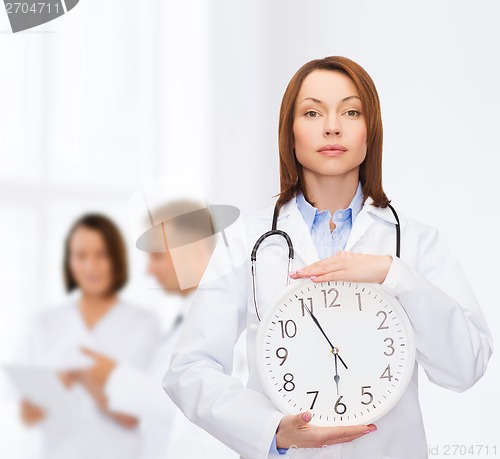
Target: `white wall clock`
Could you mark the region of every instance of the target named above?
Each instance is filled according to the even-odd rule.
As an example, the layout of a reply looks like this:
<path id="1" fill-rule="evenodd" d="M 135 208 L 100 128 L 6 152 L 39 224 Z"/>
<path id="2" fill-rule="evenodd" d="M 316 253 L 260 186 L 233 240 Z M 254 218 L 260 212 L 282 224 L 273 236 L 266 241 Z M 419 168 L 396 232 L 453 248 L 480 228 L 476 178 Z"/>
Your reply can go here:
<path id="1" fill-rule="evenodd" d="M 383 416 L 398 402 L 410 381 L 415 363 L 415 347 L 412 327 L 404 309 L 395 298 L 385 293 L 379 285 L 348 282 L 334 282 L 314 283 L 309 280 L 301 280 L 293 283 L 274 306 L 269 308 L 258 328 L 256 339 L 256 363 L 259 377 L 268 396 L 283 413 L 292 414 L 309 410 L 313 416 L 311 424 L 320 425 L 351 425 L 371 423 Z"/>

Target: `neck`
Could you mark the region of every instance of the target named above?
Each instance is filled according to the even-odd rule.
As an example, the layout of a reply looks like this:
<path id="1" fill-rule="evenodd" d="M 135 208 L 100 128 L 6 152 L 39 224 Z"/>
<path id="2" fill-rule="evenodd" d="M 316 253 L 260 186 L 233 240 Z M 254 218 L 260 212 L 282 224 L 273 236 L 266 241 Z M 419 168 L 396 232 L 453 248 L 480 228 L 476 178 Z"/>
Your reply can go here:
<path id="1" fill-rule="evenodd" d="M 87 292 L 83 292 L 82 294 L 80 303 L 82 308 L 90 310 L 97 310 L 101 309 L 105 310 L 111 307 L 117 300 L 116 294 L 106 295 L 100 295 L 92 294 Z"/>
<path id="2" fill-rule="evenodd" d="M 106 295 L 97 295 L 84 292 L 83 291 L 80 303 L 80 311 L 84 322 L 89 329 L 92 329 L 111 308 L 117 300 L 116 294 Z"/>
<path id="3" fill-rule="evenodd" d="M 317 174 L 308 170 L 304 170 L 305 191 L 304 193 L 307 200 L 315 206 L 319 210 L 329 210 L 331 214 L 338 210 L 347 208 L 355 195 L 359 180 L 359 169 L 354 169 L 345 174 L 337 176 L 327 176 Z"/>

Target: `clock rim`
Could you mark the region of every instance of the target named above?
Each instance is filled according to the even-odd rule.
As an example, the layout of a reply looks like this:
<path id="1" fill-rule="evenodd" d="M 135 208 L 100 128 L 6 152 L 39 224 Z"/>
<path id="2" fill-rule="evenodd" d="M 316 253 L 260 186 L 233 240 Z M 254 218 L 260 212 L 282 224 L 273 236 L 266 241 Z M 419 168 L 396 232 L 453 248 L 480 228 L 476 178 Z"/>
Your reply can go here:
<path id="1" fill-rule="evenodd" d="M 278 398 L 277 393 L 271 386 L 270 382 L 265 374 L 265 370 L 264 359 L 259 359 L 259 356 L 263 355 L 265 338 L 264 334 L 265 324 L 269 322 L 278 307 L 285 302 L 293 292 L 311 284 L 322 285 L 356 284 L 372 290 L 384 297 L 390 304 L 394 308 L 400 311 L 399 316 L 404 323 L 403 326 L 407 336 L 407 344 L 408 362 L 413 361 L 412 365 L 409 364 L 406 371 L 400 381 L 399 387 L 401 388 L 391 402 L 375 412 L 370 416 L 363 419 L 362 425 L 372 423 L 382 418 L 396 406 L 406 392 L 412 379 L 416 364 L 416 349 L 414 332 L 412 324 L 407 312 L 403 305 L 394 297 L 383 290 L 380 284 L 348 281 L 328 281 L 315 283 L 308 279 L 300 279 L 287 286 L 284 291 L 270 308 L 267 309 L 258 325 L 254 350 L 254 363 L 256 367 L 259 381 L 264 390 L 266 395 L 277 409 L 285 415 L 289 415 L 298 414 L 289 410 L 282 401 L 282 397 Z M 328 426 L 342 426 L 349 425 L 344 423 L 338 424 L 334 423 L 330 424 L 314 424 L 314 417 L 309 425 Z M 359 425 L 358 423 L 350 425 Z"/>

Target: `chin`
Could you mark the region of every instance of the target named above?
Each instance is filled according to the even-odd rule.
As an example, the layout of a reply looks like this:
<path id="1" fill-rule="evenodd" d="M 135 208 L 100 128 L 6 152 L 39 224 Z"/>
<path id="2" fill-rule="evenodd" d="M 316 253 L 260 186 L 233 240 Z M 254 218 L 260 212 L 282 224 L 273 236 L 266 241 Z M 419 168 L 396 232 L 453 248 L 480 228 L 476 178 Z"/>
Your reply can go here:
<path id="1" fill-rule="evenodd" d="M 334 176 L 343 175 L 359 171 L 360 164 L 356 163 L 347 163 L 344 161 L 334 161 L 327 162 L 321 162 L 321 164 L 318 164 L 311 168 L 311 172 L 317 175 L 330 175 Z"/>
<path id="2" fill-rule="evenodd" d="M 111 288 L 107 286 L 106 287 L 100 286 L 98 287 L 94 286 L 90 286 L 87 288 L 83 288 L 83 291 L 88 294 L 97 297 L 104 297 L 111 296 L 112 294 Z"/>
<path id="3" fill-rule="evenodd" d="M 160 285 L 167 291 L 171 293 L 176 292 L 180 290 L 180 288 L 179 284 L 171 280 L 166 280 L 168 281 L 159 281 Z"/>
<path id="4" fill-rule="evenodd" d="M 357 162 L 353 163 L 351 158 L 334 158 L 324 157 L 319 161 L 309 165 L 303 165 L 304 170 L 307 170 L 311 173 L 317 175 L 322 175 L 335 176 L 344 175 L 353 171 L 358 170 L 361 164 Z"/>
<path id="5" fill-rule="evenodd" d="M 316 170 L 311 170 L 311 174 L 318 176 L 327 176 L 332 177 L 343 176 L 353 171 L 356 167 L 349 168 L 341 167 L 337 167 L 333 166 L 335 167 L 326 167 L 316 168 Z"/>

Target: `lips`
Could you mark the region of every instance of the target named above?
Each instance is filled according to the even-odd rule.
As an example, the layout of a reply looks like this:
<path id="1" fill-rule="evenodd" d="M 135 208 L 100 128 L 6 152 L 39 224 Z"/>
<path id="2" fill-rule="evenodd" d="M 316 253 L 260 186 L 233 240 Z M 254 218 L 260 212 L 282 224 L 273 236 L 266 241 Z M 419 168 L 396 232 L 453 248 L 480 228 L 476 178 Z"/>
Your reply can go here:
<path id="1" fill-rule="evenodd" d="M 346 149 L 343 145 L 337 144 L 329 144 L 322 147 L 317 151 L 320 152 L 335 152 L 339 153 L 347 151 L 347 147 Z"/>
<path id="2" fill-rule="evenodd" d="M 347 150 L 343 145 L 337 144 L 329 144 L 320 148 L 318 151 L 319 154 L 328 157 L 335 157 L 342 156 Z"/>

